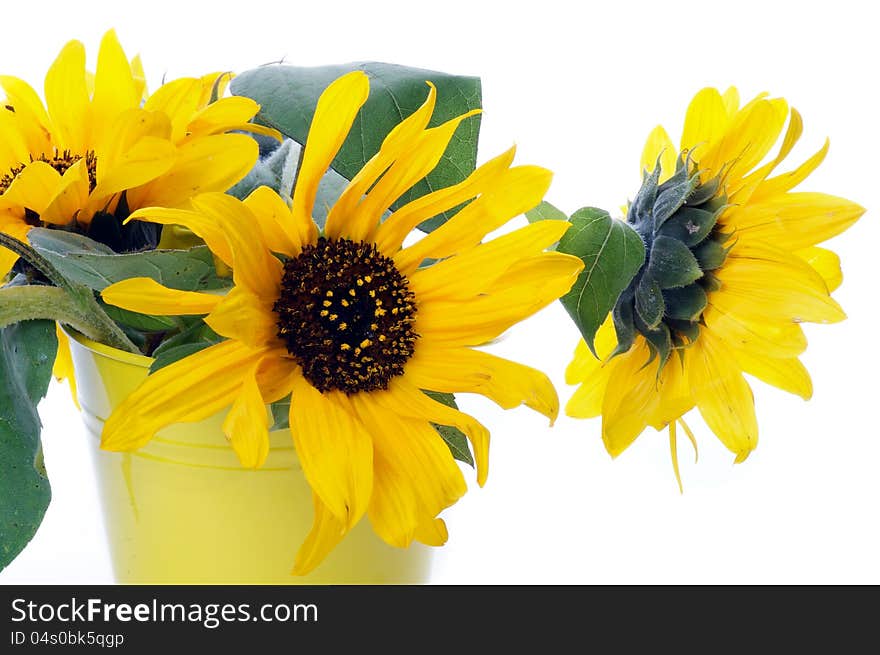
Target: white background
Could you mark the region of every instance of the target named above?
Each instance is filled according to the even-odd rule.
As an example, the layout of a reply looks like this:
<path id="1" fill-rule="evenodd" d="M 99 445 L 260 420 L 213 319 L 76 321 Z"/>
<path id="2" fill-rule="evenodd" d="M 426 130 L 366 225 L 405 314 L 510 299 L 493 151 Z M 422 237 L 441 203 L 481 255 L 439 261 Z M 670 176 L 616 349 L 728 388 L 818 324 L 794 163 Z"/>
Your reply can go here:
<path id="1" fill-rule="evenodd" d="M 483 490 L 470 479 L 471 492 L 445 515 L 452 537 L 438 553 L 433 583 L 880 583 L 878 510 L 880 447 L 877 418 L 878 324 L 877 254 L 878 48 L 869 2 L 603 3 L 600 9 L 572 2 L 508 2 L 487 7 L 472 1 L 319 3 L 188 3 L 174 2 L 125 3 L 18 3 L 5 14 L 4 38 L 0 42 L 0 72 L 25 78 L 40 90 L 46 69 L 67 39 L 80 38 L 94 59 L 103 30 L 114 26 L 128 54 L 142 53 L 151 89 L 162 79 L 214 70 L 242 70 L 278 59 L 301 65 L 379 60 L 483 77 L 484 113 L 480 146 L 481 162 L 516 142 L 519 162 L 541 164 L 557 172 L 547 199 L 568 212 L 585 205 L 618 208 L 637 189 L 639 156 L 645 135 L 661 121 L 676 140 L 688 100 L 700 87 L 738 85 L 745 99 L 763 90 L 786 98 L 804 114 L 805 134 L 794 158 L 805 159 L 830 135 L 832 146 L 825 164 L 801 188 L 846 196 L 868 207 L 866 216 L 831 245 L 843 256 L 845 282 L 836 294 L 850 318 L 833 326 L 807 326 L 810 347 L 803 359 L 815 378 L 815 397 L 808 402 L 754 382 L 761 432 L 760 447 L 739 466 L 696 417 L 690 417 L 700 443 L 700 462 L 695 465 L 685 441 L 680 448 L 685 494 L 680 496 L 671 469 L 666 435 L 649 431 L 614 462 L 602 449 L 598 421 L 578 421 L 562 416 L 553 429 L 526 408 L 505 412 L 480 399 L 462 398 L 463 408 L 475 412 L 493 430 L 492 473 Z M 55 496 L 40 530 L 23 554 L 0 575 L 0 583 L 112 583 L 83 430 L 65 390 L 54 384 L 42 408 L 46 457 Z M 558 303 L 519 327 L 493 350 L 548 371 L 565 402 L 572 391 L 561 376 L 578 337 Z"/>

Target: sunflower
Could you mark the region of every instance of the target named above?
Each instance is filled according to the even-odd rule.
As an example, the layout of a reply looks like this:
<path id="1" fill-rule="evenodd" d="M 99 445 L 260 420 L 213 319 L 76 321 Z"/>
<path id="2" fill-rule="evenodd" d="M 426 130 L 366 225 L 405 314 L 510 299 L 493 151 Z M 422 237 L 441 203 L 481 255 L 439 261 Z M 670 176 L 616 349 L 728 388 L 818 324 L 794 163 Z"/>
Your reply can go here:
<path id="1" fill-rule="evenodd" d="M 248 135 L 225 133 L 235 129 L 266 133 L 265 129 L 248 123 L 260 107 L 252 100 L 239 97 L 213 99 L 221 93 L 229 75 L 214 74 L 199 78 L 183 78 L 172 81 L 145 97 L 145 81 L 139 58 L 128 60 L 112 30 L 102 38 L 95 75 L 87 73 L 84 46 L 78 40 L 67 43 L 50 68 L 45 79 L 45 105 L 31 86 L 16 77 L 0 76 L 6 99 L 0 107 L 0 231 L 24 241 L 30 228 L 38 225 L 57 226 L 87 234 L 104 234 L 136 208 L 153 205 L 182 206 L 199 191 L 224 191 L 246 175 L 258 157 L 258 146 Z M 11 251 L 0 248 L 0 281 L 8 274 L 17 257 Z"/>
<path id="2" fill-rule="evenodd" d="M 323 234 L 311 219 L 318 183 L 338 151 L 369 92 L 368 76 L 356 71 L 334 81 L 319 98 L 290 205 L 265 186 L 242 201 L 220 194 L 205 194 L 193 200 L 194 210 L 147 208 L 134 213 L 132 218 L 184 225 L 203 238 L 215 254 L 233 268 L 234 288 L 225 296 L 171 290 L 145 279 L 132 279 L 108 287 L 102 295 L 108 303 L 152 314 L 207 314 L 206 323 L 226 340 L 155 372 L 107 420 L 101 443 L 108 450 L 136 450 L 169 423 L 200 420 L 228 408 L 223 429 L 244 467 L 260 467 L 269 449 L 266 404 L 291 395 L 290 424 L 294 444 L 314 497 L 314 526 L 296 557 L 294 573 L 311 571 L 366 512 L 376 533 L 393 546 L 406 547 L 414 540 L 433 545 L 444 544 L 448 533 L 438 514 L 465 493 L 465 481 L 450 451 L 431 424 L 455 426 L 468 436 L 475 454 L 478 484 L 484 484 L 488 471 L 489 431 L 472 417 L 434 400 L 422 391 L 480 393 L 507 409 L 524 404 L 554 420 L 559 403 L 550 379 L 538 371 L 475 349 L 568 291 L 583 266 L 578 258 L 545 250 L 567 229 L 566 221 L 543 221 L 481 244 L 484 236 L 540 202 L 550 182 L 550 172 L 534 166 L 512 166 L 513 149 L 479 167 L 463 181 L 407 203 L 380 221 L 394 201 L 436 166 L 458 125 L 475 111 L 427 129 L 436 101 L 433 85 L 424 104 L 389 133 L 377 154 L 355 176 L 329 212 Z M 405 248 L 402 241 L 422 221 L 471 201 L 440 228 Z"/>
<path id="3" fill-rule="evenodd" d="M 687 111 L 680 150 L 676 149 L 665 130 L 658 126 L 649 136 L 642 155 L 643 185 L 628 209 L 626 221 L 642 236 L 648 254 L 644 265 L 621 296 L 595 338 L 595 357 L 582 339 L 566 372 L 567 383 L 580 385 L 566 405 L 566 414 L 580 418 L 602 416 L 602 437 L 607 451 L 616 458 L 649 426 L 661 431 L 668 426 L 674 469 L 680 486 L 676 452 L 677 425 L 697 445 L 683 415 L 696 407 L 715 436 L 742 462 L 757 445 L 758 431 L 753 394 L 744 373 L 807 399 L 813 391 L 810 376 L 798 358 L 807 345 L 800 322 L 833 323 L 846 317 L 830 294 L 843 280 L 838 255 L 817 245 L 849 228 L 865 210 L 848 200 L 820 193 L 792 191 L 824 160 L 829 143 L 792 171 L 772 176 L 802 135 L 802 117 L 781 98 L 758 97 L 741 107 L 737 90 L 705 89 L 696 94 Z M 788 123 L 777 155 L 768 155 Z"/>

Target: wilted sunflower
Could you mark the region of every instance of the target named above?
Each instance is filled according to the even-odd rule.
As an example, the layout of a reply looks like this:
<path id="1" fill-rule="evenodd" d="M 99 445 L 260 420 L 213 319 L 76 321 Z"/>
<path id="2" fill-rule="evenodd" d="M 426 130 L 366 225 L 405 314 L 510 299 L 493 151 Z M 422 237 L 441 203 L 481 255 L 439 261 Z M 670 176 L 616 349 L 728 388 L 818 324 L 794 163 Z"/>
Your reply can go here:
<path id="1" fill-rule="evenodd" d="M 816 245 L 846 230 L 865 210 L 848 200 L 820 193 L 791 191 L 823 161 L 829 143 L 793 171 L 770 177 L 777 166 L 786 158 L 802 133 L 802 117 L 784 101 L 760 96 L 740 108 L 738 91 L 707 88 L 696 94 L 687 111 L 680 150 L 676 149 L 664 129 L 658 126 L 649 137 L 642 156 L 644 183 L 628 210 L 627 220 L 646 244 L 646 261 L 595 337 L 596 359 L 582 339 L 566 372 L 567 383 L 581 385 L 566 405 L 566 413 L 575 417 L 602 417 L 602 439 L 612 457 L 622 453 L 648 425 L 658 430 L 668 427 L 677 478 L 676 427 L 679 423 L 693 443 L 695 438 L 682 417 L 696 406 L 710 428 L 741 463 L 757 445 L 758 431 L 752 391 L 743 372 L 807 399 L 813 391 L 809 374 L 798 358 L 807 345 L 800 322 L 831 323 L 846 317 L 830 294 L 843 280 L 838 256 Z M 763 163 L 789 121 L 778 154 Z"/>
<path id="2" fill-rule="evenodd" d="M 120 250 L 119 226 L 131 210 L 150 205 L 181 206 L 199 191 L 224 191 L 246 175 L 257 159 L 259 149 L 253 139 L 243 134 L 224 134 L 235 129 L 264 132 L 265 128 L 247 124 L 260 108 L 253 100 L 239 97 L 212 99 L 221 93 L 228 76 L 217 74 L 171 81 L 146 98 L 144 75 L 138 57 L 129 62 L 112 30 L 102 38 L 95 75 L 87 73 L 84 46 L 80 41 L 69 41 L 50 68 L 45 79 L 45 105 L 29 83 L 15 77 L 0 76 L 6 99 L 0 107 L 0 231 L 24 241 L 31 226 L 44 225 L 62 227 L 85 234 Z M 0 246 L 0 281 L 7 275 L 18 257 Z"/>
<path id="3" fill-rule="evenodd" d="M 475 418 L 433 400 L 421 390 L 481 393 L 507 409 L 523 403 L 554 420 L 559 402 L 549 379 L 541 372 L 471 348 L 487 342 L 566 292 L 583 266 L 578 258 L 544 250 L 568 228 L 565 221 L 544 221 L 481 244 L 482 237 L 539 203 L 549 184 L 550 172 L 534 166 L 512 167 L 513 149 L 483 165 L 462 182 L 407 203 L 379 222 L 392 203 L 435 167 L 465 114 L 431 129 L 426 128 L 436 103 L 433 85 L 425 104 L 391 131 L 378 152 L 355 177 L 329 212 L 323 235 L 311 218 L 318 184 L 342 144 L 370 89 L 367 76 L 359 71 L 342 76 L 325 90 L 317 104 L 290 207 L 269 188 L 259 188 L 243 202 L 222 194 L 207 194 L 194 200 L 195 211 L 143 209 L 133 217 L 184 225 L 202 237 L 219 258 L 232 266 L 235 286 L 225 297 L 167 289 L 147 279 L 132 279 L 106 288 L 105 301 L 148 314 L 208 314 L 206 322 L 227 340 L 157 371 L 116 409 L 106 424 L 101 445 L 112 450 L 138 449 L 159 430 L 174 422 L 200 420 L 229 407 L 223 429 L 244 466 L 261 466 L 269 447 L 266 404 L 291 394 L 290 427 L 303 471 L 314 492 L 315 525 L 296 558 L 295 574 L 312 570 L 366 512 L 375 530 L 387 543 L 404 548 L 414 539 L 433 546 L 446 542 L 446 525 L 436 516 L 466 491 L 463 475 L 432 423 L 457 427 L 469 437 L 474 450 L 479 485 L 487 480 L 489 433 Z M 469 204 L 441 227 L 405 249 L 402 242 L 418 223 L 470 200 Z M 439 263 L 420 268 L 426 259 L 440 259 Z"/>

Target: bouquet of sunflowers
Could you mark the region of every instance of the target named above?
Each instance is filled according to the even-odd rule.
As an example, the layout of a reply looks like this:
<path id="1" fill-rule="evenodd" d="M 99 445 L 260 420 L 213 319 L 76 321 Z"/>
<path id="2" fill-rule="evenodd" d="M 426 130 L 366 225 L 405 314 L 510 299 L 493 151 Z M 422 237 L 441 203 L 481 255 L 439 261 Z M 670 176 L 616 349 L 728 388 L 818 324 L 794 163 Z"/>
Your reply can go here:
<path id="1" fill-rule="evenodd" d="M 282 432 L 311 498 L 289 497 L 311 524 L 298 543 L 281 543 L 295 574 L 308 575 L 367 517 L 373 534 L 388 546 L 443 545 L 448 535 L 441 513 L 465 494 L 468 465 L 481 486 L 488 476 L 489 429 L 457 407 L 454 393 L 480 393 L 507 410 L 523 404 L 554 421 L 560 408 L 557 393 L 545 373 L 478 349 L 560 297 L 583 336 L 565 376 L 579 386 L 566 407 L 572 417 L 602 416 L 601 436 L 612 457 L 624 451 L 647 426 L 668 430 L 674 463 L 678 427 L 696 444 L 683 415 L 697 407 L 709 426 L 741 462 L 758 442 L 754 406 L 744 372 L 807 398 L 810 378 L 797 358 L 805 346 L 800 321 L 832 322 L 844 316 L 829 294 L 841 280 L 838 257 L 816 245 L 850 226 L 864 211 L 852 202 L 824 194 L 791 192 L 823 159 L 827 145 L 794 171 L 772 176 L 801 134 L 801 117 L 782 100 L 759 97 L 741 107 L 736 91 L 702 90 L 689 107 L 680 149 L 660 127 L 651 134 L 642 157 L 644 180 L 621 221 L 589 206 L 568 216 L 545 201 L 552 173 L 535 165 L 514 164 L 515 148 L 478 163 L 480 80 L 377 62 L 310 68 L 281 65 L 167 81 L 155 90 L 147 90 L 140 58 L 129 59 L 111 31 L 104 36 L 92 75 L 81 42 L 66 44 L 46 75 L 44 98 L 18 77 L 0 76 L 6 100 L 0 111 L 0 371 L 0 569 L 20 553 L 37 529 L 50 499 L 36 408 L 53 376 L 69 381 L 75 402 L 99 422 L 100 447 L 114 457 L 143 452 L 177 425 L 217 420 L 204 448 L 234 457 L 236 471 L 276 469 L 268 462 Z M 142 364 L 144 378 L 123 391 L 109 383 L 107 411 L 98 411 L 81 385 L 94 377 L 82 349 Z M 229 485 L 226 507 L 252 478 L 246 476 Z M 132 489 L 131 460 L 114 459 L 123 469 L 127 491 Z M 763 162 L 785 128 L 778 155 Z M 509 223 L 524 213 L 529 220 L 513 230 Z"/>

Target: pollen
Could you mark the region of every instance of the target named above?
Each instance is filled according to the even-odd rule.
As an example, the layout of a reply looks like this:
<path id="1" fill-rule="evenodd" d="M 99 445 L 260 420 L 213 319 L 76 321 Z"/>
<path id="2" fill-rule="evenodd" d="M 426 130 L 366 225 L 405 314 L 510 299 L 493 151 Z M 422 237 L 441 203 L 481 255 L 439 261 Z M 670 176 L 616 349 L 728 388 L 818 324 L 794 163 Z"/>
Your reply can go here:
<path id="1" fill-rule="evenodd" d="M 343 239 L 328 239 L 321 236 L 315 245 L 306 246 L 298 256 L 286 261 L 280 296 L 274 307 L 277 316 L 278 334 L 310 383 L 321 392 L 336 390 L 349 394 L 385 389 L 393 378 L 402 374 L 404 365 L 413 354 L 418 336 L 414 329 L 416 305 L 408 280 L 398 271 L 392 260 L 382 255 L 373 244 Z M 333 313 L 326 309 L 333 304 Z"/>

